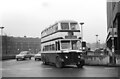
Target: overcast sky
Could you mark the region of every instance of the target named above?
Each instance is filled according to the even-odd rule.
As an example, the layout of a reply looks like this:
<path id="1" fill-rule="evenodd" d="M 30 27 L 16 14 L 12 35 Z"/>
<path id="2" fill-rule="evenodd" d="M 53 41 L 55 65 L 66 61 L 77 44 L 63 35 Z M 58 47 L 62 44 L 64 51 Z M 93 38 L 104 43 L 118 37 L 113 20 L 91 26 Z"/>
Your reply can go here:
<path id="1" fill-rule="evenodd" d="M 107 23 L 106 4 L 106 0 L 0 0 L 0 8 L 2 12 L 0 12 L 2 14 L 0 14 L 2 18 L 0 20 L 0 26 L 4 26 L 4 34 L 6 34 L 12 36 L 18 37 L 18 36 L 22 37 L 26 35 L 28 37 L 40 37 L 41 35 L 40 36 L 41 31 L 48 27 L 57 21 L 62 20 L 75 20 L 79 22 L 84 22 L 83 28 L 84 32 L 83 31 L 84 40 L 90 43 L 96 42 L 96 36 L 94 35 L 98 34 L 99 35 L 98 39 L 99 37 L 100 42 L 105 42 L 105 41 L 107 34 Z"/>

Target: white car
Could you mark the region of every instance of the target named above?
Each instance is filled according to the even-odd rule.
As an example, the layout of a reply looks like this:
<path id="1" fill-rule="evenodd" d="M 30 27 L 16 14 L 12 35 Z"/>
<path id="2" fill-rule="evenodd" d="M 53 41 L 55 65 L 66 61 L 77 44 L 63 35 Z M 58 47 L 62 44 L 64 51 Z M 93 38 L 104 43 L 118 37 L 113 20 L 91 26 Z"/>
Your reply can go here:
<path id="1" fill-rule="evenodd" d="M 16 60 L 18 61 L 19 59 L 23 59 L 22 60 L 27 58 L 31 59 L 32 55 L 29 51 L 22 51 L 17 55 L 16 56 Z"/>
<path id="2" fill-rule="evenodd" d="M 35 61 L 37 60 L 41 60 L 41 53 L 39 51 L 38 53 L 34 55 Z"/>

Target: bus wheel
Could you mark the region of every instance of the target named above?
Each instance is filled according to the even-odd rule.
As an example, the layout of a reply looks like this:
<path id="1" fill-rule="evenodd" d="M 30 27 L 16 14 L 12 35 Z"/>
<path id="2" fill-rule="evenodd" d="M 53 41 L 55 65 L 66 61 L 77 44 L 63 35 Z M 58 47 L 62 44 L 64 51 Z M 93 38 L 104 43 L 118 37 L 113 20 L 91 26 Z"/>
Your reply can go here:
<path id="1" fill-rule="evenodd" d="M 63 66 L 63 64 L 60 57 L 57 57 L 56 60 L 55 64 L 57 68 L 62 68 Z"/>
<path id="2" fill-rule="evenodd" d="M 84 65 L 84 61 L 80 61 L 80 63 L 76 64 L 78 68 L 82 68 Z"/>
<path id="3" fill-rule="evenodd" d="M 43 64 L 46 65 L 47 65 L 45 60 L 44 62 L 43 60 Z"/>
<path id="4" fill-rule="evenodd" d="M 44 66 L 45 65 L 47 65 L 47 63 L 45 59 L 43 61 Z"/>
<path id="5" fill-rule="evenodd" d="M 82 68 L 84 66 L 80 64 L 77 64 L 78 69 L 79 68 Z"/>

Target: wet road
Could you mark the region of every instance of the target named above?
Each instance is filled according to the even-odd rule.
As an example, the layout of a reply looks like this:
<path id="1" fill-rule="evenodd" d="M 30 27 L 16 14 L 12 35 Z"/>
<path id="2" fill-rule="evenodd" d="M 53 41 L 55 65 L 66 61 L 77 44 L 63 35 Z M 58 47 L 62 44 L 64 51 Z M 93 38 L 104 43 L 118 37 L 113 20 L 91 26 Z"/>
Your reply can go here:
<path id="1" fill-rule="evenodd" d="M 5 77 L 118 77 L 118 68 L 116 67 L 111 67 L 95 66 L 85 66 L 82 68 L 77 68 L 77 67 L 73 65 L 69 66 L 67 66 L 61 69 L 57 68 L 54 66 L 47 65 L 43 65 L 41 61 L 34 61 L 34 59 L 31 60 L 27 59 L 29 60 L 21 61 L 11 60 L 7 60 L 2 62 L 2 68 L 0 70 L 2 70 L 2 76 Z"/>

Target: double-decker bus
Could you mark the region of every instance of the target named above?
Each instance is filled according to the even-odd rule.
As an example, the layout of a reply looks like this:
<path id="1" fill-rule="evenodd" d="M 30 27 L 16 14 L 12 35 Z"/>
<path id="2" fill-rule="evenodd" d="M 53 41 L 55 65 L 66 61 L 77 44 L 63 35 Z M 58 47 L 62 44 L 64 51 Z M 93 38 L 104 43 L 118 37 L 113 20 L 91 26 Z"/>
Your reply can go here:
<path id="1" fill-rule="evenodd" d="M 84 64 L 84 60 L 82 56 L 81 43 L 81 35 L 79 25 L 77 21 L 69 20 L 61 20 L 63 21 L 59 21 L 47 28 L 41 32 L 41 59 L 44 65 L 45 64 L 53 63 L 57 66 L 56 67 L 60 68 L 66 66 L 64 65 L 69 65 L 74 64 L 72 65 L 77 65 L 78 68 L 81 68 Z"/>

